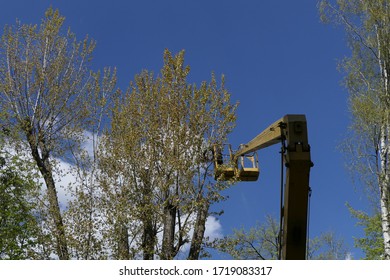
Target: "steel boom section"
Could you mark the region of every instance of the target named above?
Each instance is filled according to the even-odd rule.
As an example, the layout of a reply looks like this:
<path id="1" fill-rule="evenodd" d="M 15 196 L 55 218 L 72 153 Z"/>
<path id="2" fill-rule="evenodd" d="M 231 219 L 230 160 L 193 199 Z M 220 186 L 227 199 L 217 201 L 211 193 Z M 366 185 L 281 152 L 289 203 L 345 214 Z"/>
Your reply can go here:
<path id="1" fill-rule="evenodd" d="M 306 259 L 307 217 L 308 212 L 309 184 L 309 177 L 310 169 L 313 165 L 310 156 L 310 147 L 308 143 L 307 126 L 306 117 L 303 115 L 287 115 L 274 123 L 246 144 L 242 146 L 233 156 L 234 163 L 241 156 L 267 147 L 281 142 L 283 140 L 285 144 L 285 153 L 284 162 L 287 169 L 286 174 L 286 180 L 284 188 L 284 194 L 282 240 L 282 259 L 289 259 L 302 260 Z"/>

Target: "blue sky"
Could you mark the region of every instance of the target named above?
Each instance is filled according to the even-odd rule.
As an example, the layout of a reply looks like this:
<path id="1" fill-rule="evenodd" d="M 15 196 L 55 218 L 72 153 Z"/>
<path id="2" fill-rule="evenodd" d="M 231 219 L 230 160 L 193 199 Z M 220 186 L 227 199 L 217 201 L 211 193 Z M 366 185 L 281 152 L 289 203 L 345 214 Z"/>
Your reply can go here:
<path id="1" fill-rule="evenodd" d="M 315 236 L 331 229 L 349 244 L 354 258 L 362 257 L 362 253 L 353 247 L 353 237 L 362 236 L 362 230 L 356 227 L 345 205 L 348 200 L 357 209 L 368 209 L 363 195 L 355 190 L 338 147 L 344 137 L 349 123 L 346 92 L 341 85 L 342 75 L 336 69 L 338 61 L 350 53 L 342 30 L 320 23 L 316 2 L 312 0 L 291 1 L 231 0 L 199 0 L 87 1 L 45 1 L 14 0 L 1 2 L 0 25 L 15 23 L 16 17 L 24 23 L 39 23 L 47 7 L 58 8 L 66 18 L 66 22 L 81 40 L 86 34 L 97 41 L 93 67 L 116 66 L 118 70 L 118 86 L 124 90 L 131 79 L 143 69 L 154 70 L 157 74 L 162 65 L 162 57 L 165 47 L 174 52 L 186 49 L 186 63 L 191 66 L 190 82 L 199 82 L 210 79 L 211 71 L 219 77 L 223 73 L 226 78 L 226 85 L 232 95 L 232 100 L 240 102 L 237 125 L 229 140 L 235 147 L 250 140 L 270 124 L 287 114 L 305 114 L 308 121 L 309 139 L 312 149 L 312 159 L 315 165 L 311 172 L 311 187 L 313 191 L 311 202 L 310 235 Z M 234 227 L 250 227 L 264 220 L 265 214 L 279 215 L 279 198 L 280 170 L 279 145 L 258 152 L 261 170 L 260 179 L 256 182 L 238 184 L 227 192 L 230 198 L 222 204 L 215 206 L 215 210 L 224 210 L 224 215 L 220 217 L 223 233 L 228 235 Z"/>

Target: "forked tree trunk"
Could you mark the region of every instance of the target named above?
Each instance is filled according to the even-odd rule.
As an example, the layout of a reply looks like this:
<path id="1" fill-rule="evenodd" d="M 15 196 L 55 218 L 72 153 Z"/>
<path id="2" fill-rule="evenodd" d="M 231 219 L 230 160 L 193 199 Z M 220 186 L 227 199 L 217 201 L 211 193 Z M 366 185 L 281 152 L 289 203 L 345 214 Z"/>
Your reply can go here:
<path id="1" fill-rule="evenodd" d="M 40 172 L 46 184 L 49 204 L 49 213 L 54 223 L 55 229 L 56 248 L 57 254 L 60 260 L 68 260 L 69 258 L 66 235 L 57 194 L 55 183 L 51 167 L 48 156 L 48 153 L 42 151 L 42 157 L 39 153 L 38 148 L 28 137 L 33 158 L 36 162 Z"/>

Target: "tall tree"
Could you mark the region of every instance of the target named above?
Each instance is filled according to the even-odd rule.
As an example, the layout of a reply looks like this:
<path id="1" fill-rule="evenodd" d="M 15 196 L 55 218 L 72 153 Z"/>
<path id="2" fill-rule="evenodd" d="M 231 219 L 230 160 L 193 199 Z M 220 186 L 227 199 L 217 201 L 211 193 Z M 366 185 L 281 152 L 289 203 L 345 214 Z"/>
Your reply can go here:
<path id="1" fill-rule="evenodd" d="M 69 259 L 68 244 L 61 209 L 57 195 L 58 189 L 54 176 L 56 172 L 56 158 L 67 156 L 70 148 L 78 145 L 83 136 L 84 131 L 90 123 L 90 107 L 92 94 L 100 89 L 97 75 L 90 70 L 90 64 L 95 43 L 87 38 L 79 42 L 69 28 L 67 32 L 62 32 L 65 18 L 59 12 L 49 8 L 46 12 L 44 18 L 39 26 L 18 23 L 14 26 L 5 27 L 0 44 L 0 87 L 1 109 L 5 116 L 1 121 L 3 126 L 12 131 L 16 131 L 14 142 L 22 145 L 26 144 L 26 148 L 34 160 L 45 182 L 50 215 L 53 226 L 53 237 L 56 241 L 56 254 L 61 259 Z"/>
<path id="2" fill-rule="evenodd" d="M 191 242 L 189 258 L 198 259 L 204 237 L 206 219 L 209 215 L 209 205 L 221 199 L 220 190 L 226 187 L 228 183 L 215 182 L 211 175 L 211 163 L 209 159 L 205 160 L 205 153 L 212 144 L 223 142 L 233 127 L 235 118 L 235 105 L 230 104 L 230 95 L 222 83 L 219 88 L 213 75 L 210 83 L 203 82 L 199 87 L 187 83 L 189 67 L 184 65 L 184 51 L 173 56 L 167 49 L 164 54 L 164 64 L 160 76 L 156 77 L 151 72 L 145 71 L 136 77 L 126 94 L 119 97 L 113 110 L 111 129 L 104 137 L 101 154 L 102 184 L 107 195 L 115 198 L 115 215 L 111 219 L 118 229 L 116 233 L 122 237 L 117 238 L 119 255 L 129 250 L 129 243 L 132 239 L 141 251 L 144 259 L 152 259 L 157 255 L 162 259 L 173 259 L 180 251 L 184 244 Z M 194 228 L 194 234 L 191 239 L 190 228 Z M 129 254 L 123 254 L 125 259 Z M 138 236 L 132 236 L 135 232 Z"/>
<path id="3" fill-rule="evenodd" d="M 371 196 L 377 197 L 375 206 L 380 214 L 385 259 L 390 259 L 390 218 L 389 214 L 390 176 L 390 77 L 390 4 L 388 0 L 338 0 L 334 5 L 328 1 L 321 1 L 320 5 L 322 20 L 331 21 L 344 26 L 348 36 L 348 40 L 352 53 L 350 57 L 343 60 L 340 65 L 346 74 L 345 84 L 349 92 L 349 105 L 353 119 L 351 129 L 352 133 L 351 137 L 353 145 L 348 145 L 351 152 L 351 165 L 358 172 Z"/>

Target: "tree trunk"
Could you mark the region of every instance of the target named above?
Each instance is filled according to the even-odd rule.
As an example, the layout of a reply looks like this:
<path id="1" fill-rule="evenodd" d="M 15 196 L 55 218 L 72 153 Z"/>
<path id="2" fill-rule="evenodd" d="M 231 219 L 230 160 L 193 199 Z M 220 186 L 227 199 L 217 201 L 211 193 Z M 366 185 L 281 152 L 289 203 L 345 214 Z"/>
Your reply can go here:
<path id="1" fill-rule="evenodd" d="M 121 260 L 128 260 L 130 259 L 130 255 L 129 238 L 128 230 L 126 226 L 124 225 L 120 225 L 119 233 L 118 248 L 118 259 Z"/>
<path id="2" fill-rule="evenodd" d="M 60 260 L 68 260 L 69 256 L 66 237 L 65 230 L 58 200 L 57 193 L 55 186 L 54 180 L 50 171 L 44 171 L 45 175 L 44 176 L 48 191 L 50 209 L 50 213 L 54 221 L 55 225 L 55 229 L 57 245 L 57 253 Z"/>
<path id="3" fill-rule="evenodd" d="M 389 66 L 388 47 L 387 43 L 388 31 L 384 31 L 382 28 L 378 28 L 378 25 L 375 25 L 375 29 L 376 33 L 378 54 L 377 57 L 381 76 L 381 80 L 384 92 L 384 103 L 383 101 L 384 108 L 382 109 L 385 113 L 380 138 L 381 164 L 381 169 L 380 171 L 381 175 L 379 187 L 380 189 L 380 204 L 382 228 L 384 243 L 384 258 L 390 261 L 390 227 L 389 204 L 389 196 L 390 180 L 389 171 L 390 149 L 389 145 L 390 127 L 389 114 L 390 109 L 389 72 Z M 387 27 L 389 23 L 386 17 L 382 19 L 383 26 Z M 385 15 L 389 15 L 388 11 L 386 11 Z"/>
<path id="4" fill-rule="evenodd" d="M 389 163 L 389 153 L 390 153 L 387 141 L 388 134 L 387 136 L 388 131 L 386 126 L 383 127 L 380 141 L 381 151 L 381 173 L 382 175 L 379 181 L 380 193 L 380 200 L 381 218 L 382 228 L 384 243 L 384 259 L 390 260 L 390 230 L 389 207 L 389 195 L 390 179 L 388 167 Z"/>
<path id="5" fill-rule="evenodd" d="M 26 134 L 27 140 L 29 144 L 32 156 L 35 161 L 44 180 L 47 188 L 48 199 L 49 203 L 49 214 L 52 219 L 54 223 L 55 230 L 56 248 L 57 254 L 60 260 L 68 260 L 69 256 L 66 237 L 63 221 L 59 204 L 55 183 L 53 175 L 52 170 L 51 164 L 49 160 L 49 154 L 50 154 L 45 145 L 44 142 L 40 142 L 41 155 L 40 155 L 37 142 L 34 131 L 31 124 L 31 120 L 27 119 L 24 124 L 24 130 Z"/>
<path id="6" fill-rule="evenodd" d="M 175 234 L 176 219 L 177 207 L 168 202 L 166 206 L 164 208 L 164 226 L 163 237 L 162 246 L 161 259 L 166 260 L 170 260 L 174 258 L 175 256 L 174 240 Z"/>
<path id="7" fill-rule="evenodd" d="M 56 249 L 58 256 L 60 260 L 68 260 L 69 258 L 66 236 L 63 222 L 54 180 L 47 152 L 46 155 L 41 157 L 39 154 L 37 146 L 30 141 L 29 142 L 33 158 L 36 162 L 40 172 L 44 179 L 47 188 L 49 204 L 49 213 L 54 223 L 55 229 Z"/>
<path id="8" fill-rule="evenodd" d="M 154 258 L 156 239 L 156 230 L 152 220 L 151 217 L 146 217 L 146 219 L 143 223 L 143 238 L 142 242 L 143 258 L 145 260 L 153 260 Z"/>
<path id="9" fill-rule="evenodd" d="M 209 203 L 205 201 L 203 201 L 200 206 L 199 210 L 198 211 L 195 225 L 189 254 L 188 259 L 191 260 L 195 260 L 199 259 L 202 244 L 206 227 L 205 228 L 207 217 L 208 217 Z"/>
<path id="10" fill-rule="evenodd" d="M 150 183 L 149 176 L 142 176 L 143 182 L 141 189 L 141 202 L 139 206 L 143 208 L 140 213 L 140 219 L 142 223 L 143 230 L 142 235 L 142 242 L 141 246 L 144 260 L 153 260 L 155 255 L 155 248 L 157 241 L 157 227 L 154 221 L 155 211 L 153 206 L 153 202 L 151 197 L 153 193 L 153 189 Z"/>
<path id="11" fill-rule="evenodd" d="M 389 216 L 389 212 L 388 208 L 389 203 L 388 201 L 389 193 L 388 186 L 383 186 L 381 190 L 380 204 L 381 212 L 381 218 L 383 235 L 384 243 L 384 259 L 389 260 L 390 260 L 390 231 Z"/>

